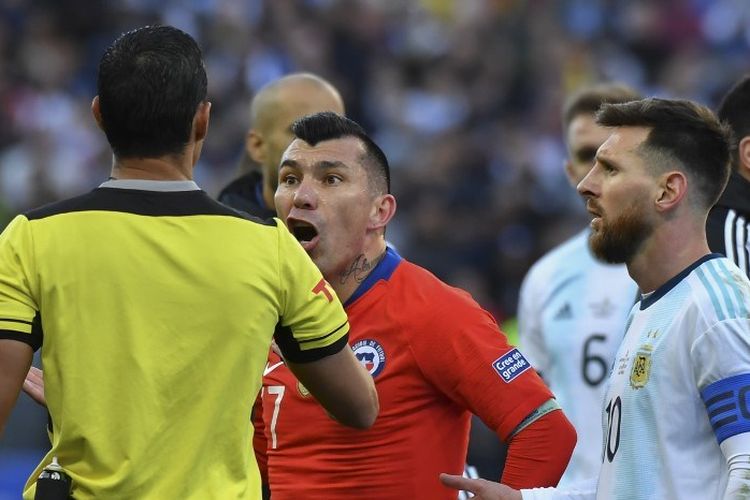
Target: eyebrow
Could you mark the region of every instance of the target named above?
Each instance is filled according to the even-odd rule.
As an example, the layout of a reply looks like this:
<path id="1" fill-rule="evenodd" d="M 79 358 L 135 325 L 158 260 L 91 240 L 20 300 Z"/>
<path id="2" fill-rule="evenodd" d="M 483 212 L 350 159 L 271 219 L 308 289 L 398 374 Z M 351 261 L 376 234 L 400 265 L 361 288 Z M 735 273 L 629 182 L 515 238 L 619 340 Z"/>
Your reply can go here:
<path id="1" fill-rule="evenodd" d="M 324 171 L 339 168 L 350 169 L 350 166 L 340 161 L 327 161 L 323 160 L 325 161 L 320 161 L 313 164 L 312 167 L 315 170 L 320 170 Z M 295 168 L 300 168 L 300 164 L 295 160 L 290 159 L 286 159 L 281 163 L 280 168 L 286 167 Z"/>
<path id="2" fill-rule="evenodd" d="M 620 169 L 620 168 L 617 162 L 610 160 L 609 160 L 598 155 L 595 157 L 595 161 L 609 168 Z"/>

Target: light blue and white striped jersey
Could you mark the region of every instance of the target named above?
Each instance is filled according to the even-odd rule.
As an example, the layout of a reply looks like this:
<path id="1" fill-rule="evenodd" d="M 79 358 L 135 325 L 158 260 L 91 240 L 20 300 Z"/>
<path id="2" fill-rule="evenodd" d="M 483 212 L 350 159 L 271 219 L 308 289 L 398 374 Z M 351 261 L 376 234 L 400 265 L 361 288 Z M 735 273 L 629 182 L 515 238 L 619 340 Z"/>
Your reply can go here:
<path id="1" fill-rule="evenodd" d="M 521 290 L 518 315 L 520 348 L 535 368 L 542 373 L 565 413 L 576 429 L 579 439 L 560 485 L 564 485 L 597 475 L 601 465 L 602 442 L 600 424 L 605 383 L 624 332 L 626 319 L 637 297 L 637 287 L 628 274 L 625 265 L 609 265 L 596 260 L 589 249 L 588 238 L 591 232 L 587 229 L 548 253 L 533 266 L 525 278 Z"/>
<path id="2" fill-rule="evenodd" d="M 603 462 L 597 488 L 597 499 L 713 499 L 722 497 L 727 481 L 727 465 L 718 442 L 737 433 L 750 431 L 750 401 L 745 397 L 750 391 L 750 281 L 731 261 L 717 254 L 711 254 L 699 260 L 636 305 L 628 318 L 628 328 L 619 351 L 608 385 L 602 418 L 604 434 Z"/>

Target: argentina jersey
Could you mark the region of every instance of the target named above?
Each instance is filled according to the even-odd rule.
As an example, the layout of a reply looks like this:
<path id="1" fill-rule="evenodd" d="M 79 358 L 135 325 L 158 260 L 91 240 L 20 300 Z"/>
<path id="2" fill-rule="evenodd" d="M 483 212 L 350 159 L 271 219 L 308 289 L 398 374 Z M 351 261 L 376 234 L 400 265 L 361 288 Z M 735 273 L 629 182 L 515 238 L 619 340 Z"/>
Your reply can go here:
<path id="1" fill-rule="evenodd" d="M 721 498 L 727 483 L 728 466 L 719 445 L 726 438 L 750 431 L 750 405 L 745 396 L 750 390 L 750 282 L 731 261 L 716 253 L 702 258 L 642 300 L 631 312 L 625 337 L 618 353 L 607 390 L 602 417 L 604 443 L 603 460 L 597 491 L 597 499 L 698 499 Z"/>
<path id="2" fill-rule="evenodd" d="M 566 415 L 576 429 L 578 440 L 567 469 L 560 482 L 561 486 L 597 475 L 601 462 L 601 447 L 600 416 L 605 384 L 625 329 L 626 318 L 637 297 L 637 287 L 628 274 L 625 265 L 608 265 L 594 258 L 588 246 L 589 230 L 585 230 L 549 253 L 533 266 L 525 280 L 521 291 L 519 311 L 519 336 L 521 350 L 549 385 Z"/>

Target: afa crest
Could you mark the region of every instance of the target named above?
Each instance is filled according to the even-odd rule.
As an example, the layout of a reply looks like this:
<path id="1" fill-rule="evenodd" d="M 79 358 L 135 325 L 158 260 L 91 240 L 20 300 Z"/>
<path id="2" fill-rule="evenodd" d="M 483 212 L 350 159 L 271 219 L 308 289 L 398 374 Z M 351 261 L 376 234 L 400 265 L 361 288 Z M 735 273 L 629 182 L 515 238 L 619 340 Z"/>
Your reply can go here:
<path id="1" fill-rule="evenodd" d="M 630 384 L 633 389 L 639 389 L 644 387 L 647 383 L 649 379 L 652 362 L 651 356 L 652 346 L 643 346 L 636 354 L 634 358 L 630 376 Z"/>

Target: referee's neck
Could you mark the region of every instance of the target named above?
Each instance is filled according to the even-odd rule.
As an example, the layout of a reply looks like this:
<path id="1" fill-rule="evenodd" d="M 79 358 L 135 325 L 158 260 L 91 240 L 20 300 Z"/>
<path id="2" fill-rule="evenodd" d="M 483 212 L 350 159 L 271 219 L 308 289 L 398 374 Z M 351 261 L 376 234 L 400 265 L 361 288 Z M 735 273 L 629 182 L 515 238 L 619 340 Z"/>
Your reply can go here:
<path id="1" fill-rule="evenodd" d="M 165 180 L 193 180 L 193 167 L 186 162 L 182 161 L 180 157 L 167 156 L 158 158 L 135 158 L 115 159 L 111 173 L 111 178 L 120 179 Z"/>

